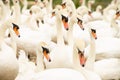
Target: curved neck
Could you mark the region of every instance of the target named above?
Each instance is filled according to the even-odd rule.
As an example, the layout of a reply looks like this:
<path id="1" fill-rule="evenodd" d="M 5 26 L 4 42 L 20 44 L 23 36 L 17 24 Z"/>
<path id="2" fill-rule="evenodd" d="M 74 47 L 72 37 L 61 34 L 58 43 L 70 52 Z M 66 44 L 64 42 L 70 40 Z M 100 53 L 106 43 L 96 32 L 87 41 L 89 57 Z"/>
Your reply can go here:
<path id="1" fill-rule="evenodd" d="M 64 45 L 63 33 L 62 26 L 62 22 L 60 16 L 62 16 L 58 13 L 57 15 L 56 13 L 56 21 L 57 33 L 57 44 L 60 45 Z"/>
<path id="2" fill-rule="evenodd" d="M 11 45 L 14 51 L 15 55 L 17 55 L 17 51 L 15 50 L 17 50 L 16 39 L 17 35 L 16 37 L 15 33 L 12 28 L 9 28 L 9 30 L 11 37 Z"/>
<path id="3" fill-rule="evenodd" d="M 0 27 L 0 48 L 1 50 L 1 45 L 4 40 L 4 35 L 7 28 L 7 26 L 4 22 Z"/>
<path id="4" fill-rule="evenodd" d="M 85 6 L 86 4 L 86 0 L 82 0 L 82 4 L 80 5 Z"/>
<path id="5" fill-rule="evenodd" d="M 6 8 L 7 9 L 3 2 L 2 1 L 2 0 L 0 2 L 1 7 L 0 5 L 1 9 L 1 14 L 2 12 L 1 17 L 1 21 L 5 22 L 4 21 L 6 20 L 7 16 Z"/>
<path id="6" fill-rule="evenodd" d="M 2 23 L 2 25 L 0 27 L 0 37 L 4 37 L 5 31 L 7 30 L 8 26 L 6 23 Z"/>
<path id="7" fill-rule="evenodd" d="M 120 31 L 119 27 L 115 20 L 118 18 L 113 18 L 111 21 L 111 27 L 113 28 L 114 34 L 115 37 L 119 37 L 120 35 L 119 33 Z"/>
<path id="8" fill-rule="evenodd" d="M 92 5 L 90 1 L 88 1 L 88 8 L 91 12 L 91 7 Z"/>
<path id="9" fill-rule="evenodd" d="M 69 25 L 68 36 L 68 41 L 69 47 L 70 45 L 73 49 L 74 40 L 73 35 L 73 29 L 75 22 L 76 24 L 76 18 L 77 20 L 76 16 L 76 12 L 74 12 L 74 15 L 73 13 L 70 19 Z"/>
<path id="10" fill-rule="evenodd" d="M 15 21 L 13 21 L 17 24 L 20 24 L 20 15 L 21 15 L 19 1 L 18 3 L 14 3 L 13 10 L 13 16 Z"/>
<path id="11" fill-rule="evenodd" d="M 95 40 L 91 34 L 90 32 L 90 39 L 91 37 L 90 46 L 89 55 L 86 62 L 85 67 L 87 69 L 93 71 L 94 67 L 95 57 Z"/>
<path id="12" fill-rule="evenodd" d="M 78 71 L 82 74 L 83 74 L 84 78 L 87 80 L 89 80 L 88 76 L 85 71 L 83 67 L 80 65 L 79 58 L 79 54 L 78 54 L 76 46 L 74 44 L 73 49 L 73 68 Z"/>
<path id="13" fill-rule="evenodd" d="M 36 67 L 37 72 L 43 71 L 44 69 L 44 65 L 43 61 L 44 59 L 42 51 L 42 49 L 38 48 L 36 51 L 37 57 L 37 61 L 36 59 L 37 63 L 37 69 Z"/>
<path id="14" fill-rule="evenodd" d="M 26 11 L 24 10 L 27 10 L 28 4 L 27 0 L 24 0 L 23 3 L 24 7 L 23 5 L 22 13 Z"/>
<path id="15" fill-rule="evenodd" d="M 73 65 L 75 69 L 82 69 L 82 66 L 80 65 L 78 52 L 77 51 L 76 45 L 73 45 L 73 61 L 74 65 Z"/>
<path id="16" fill-rule="evenodd" d="M 15 40 L 15 34 L 13 30 L 10 25 L 13 25 L 6 22 L 8 22 L 7 20 L 5 23 L 4 22 L 0 28 L 0 43 L 3 42 L 4 38 L 4 35 L 7 29 L 9 29 L 9 30 L 11 37 L 11 46 L 13 49 L 16 56 L 16 40 L 15 42 L 16 38 Z"/>
<path id="17" fill-rule="evenodd" d="M 50 0 L 49 3 L 49 9 L 51 12 L 53 8 L 52 5 L 53 0 Z"/>

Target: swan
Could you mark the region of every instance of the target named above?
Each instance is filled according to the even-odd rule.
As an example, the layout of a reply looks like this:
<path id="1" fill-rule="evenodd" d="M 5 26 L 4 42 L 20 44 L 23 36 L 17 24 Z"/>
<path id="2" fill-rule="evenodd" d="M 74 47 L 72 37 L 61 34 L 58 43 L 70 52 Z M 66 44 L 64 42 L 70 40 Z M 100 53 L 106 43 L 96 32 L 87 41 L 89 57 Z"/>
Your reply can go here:
<path id="1" fill-rule="evenodd" d="M 8 7 L 6 7 L 8 6 L 4 4 L 2 0 L 0 1 L 1 9 L 0 13 L 1 15 L 1 22 L 3 22 L 10 16 Z"/>
<path id="2" fill-rule="evenodd" d="M 96 53 L 95 51 L 96 55 L 96 60 L 99 60 L 107 58 L 120 58 L 120 53 L 119 52 L 120 48 L 119 50 L 120 39 L 116 38 L 100 38 L 96 40 Z M 113 45 L 108 47 L 109 44 Z"/>
<path id="3" fill-rule="evenodd" d="M 38 66 L 42 66 L 42 68 L 38 67 L 40 68 L 36 68 L 39 69 L 41 72 L 37 73 L 29 73 L 27 76 L 27 74 L 24 76 L 23 76 L 20 78 L 16 78 L 16 80 L 21 80 L 22 77 L 22 79 L 29 79 L 29 80 L 33 79 L 37 80 L 42 79 L 47 79 L 45 80 L 50 79 L 60 79 L 64 80 L 65 79 L 69 79 L 73 80 L 75 76 L 75 79 L 77 79 L 90 80 L 88 79 L 92 80 L 94 79 L 98 80 L 102 80 L 98 77 L 99 76 L 95 74 L 95 73 L 84 70 L 86 71 L 83 70 L 83 74 L 82 71 L 80 70 L 82 72 L 77 71 L 78 69 L 79 68 L 81 67 L 78 67 L 79 65 L 79 63 L 77 65 L 77 61 L 78 62 L 80 62 L 75 60 L 79 58 L 76 58 L 75 56 L 77 56 L 77 52 L 76 54 L 75 52 L 76 55 L 74 56 L 75 63 L 75 66 L 73 63 L 74 68 L 77 69 L 77 70 L 70 69 L 64 68 L 60 68 L 48 69 L 43 70 L 45 71 L 41 71 L 44 67 L 45 66 L 40 65 L 41 64 L 43 64 L 43 62 L 40 62 L 44 59 L 42 57 L 41 59 L 42 55 L 41 56 L 40 58 L 38 55 L 37 56 L 39 57 L 36 57 L 40 59 L 36 59 L 39 61 L 37 61 L 38 63 L 37 64 L 40 64 Z M 60 72 L 64 71 L 64 74 L 59 75 L 58 73 L 62 73 Z M 39 47 L 40 49 L 38 49 L 38 53 L 40 51 L 40 54 L 41 52 L 40 50 L 42 49 Z M 30 75 L 33 75 L 31 77 L 27 77 Z M 53 60 L 54 59 L 51 59 L 51 63 Z M 70 77 L 68 76 L 73 75 Z M 45 76 L 46 74 L 47 76 L 48 77 Z M 87 75 L 87 79 L 86 78 Z M 51 58 L 51 55 L 50 56 Z M 82 69 L 82 66 L 81 68 Z M 53 74 L 50 74 L 51 73 Z M 95 76 L 92 76 L 93 75 Z"/>
<path id="4" fill-rule="evenodd" d="M 106 21 L 111 21 L 111 17 L 116 13 L 117 5 L 115 0 L 111 1 L 111 2 L 103 11 L 103 17 L 104 17 Z"/>
<path id="5" fill-rule="evenodd" d="M 29 77 L 26 75 L 32 74 L 39 73 L 37 72 L 42 72 L 44 70 L 45 66 L 44 65 L 44 60 L 43 62 L 44 58 L 45 57 L 50 63 L 51 60 L 49 56 L 49 52 L 48 45 L 47 46 L 46 42 L 41 41 L 37 46 L 36 51 L 37 58 L 35 62 L 33 62 L 29 61 L 28 57 L 26 55 L 25 51 L 21 50 L 20 50 L 19 54 L 20 53 L 18 60 L 19 66 L 20 67 L 18 75 L 15 80 L 19 80 L 25 78 L 25 76 Z"/>
<path id="6" fill-rule="evenodd" d="M 120 78 L 120 73 L 119 75 L 120 71 L 120 66 L 119 68 L 120 64 L 120 59 L 118 58 L 111 58 L 107 59 L 103 59 L 95 62 L 94 65 L 94 71 L 99 74 L 102 79 L 104 80 L 108 79 L 106 80 L 111 79 L 119 80 Z"/>
<path id="7" fill-rule="evenodd" d="M 95 60 L 96 56 L 97 56 L 95 52 L 97 51 L 94 49 L 98 49 L 97 45 L 94 39 L 92 37 L 90 46 L 89 57 L 88 56 L 87 60 L 85 64 L 85 69 L 86 69 L 96 72 L 99 76 L 100 74 L 100 76 L 103 80 L 110 79 L 119 79 L 120 68 L 119 67 L 120 63 L 119 62 L 119 58 L 115 58 L 103 59 L 95 62 Z"/>
<path id="8" fill-rule="evenodd" d="M 85 64 L 85 68 L 89 70 L 93 71 L 94 67 L 95 57 L 96 59 L 95 54 L 96 47 L 95 40 L 96 38 L 97 40 L 96 31 L 95 29 L 91 29 L 90 32 L 90 38 L 91 40 L 89 45 L 86 49 L 88 50 L 87 48 L 89 47 L 89 54 Z M 85 53 L 86 53 L 86 52 L 85 51 Z"/>
<path id="9" fill-rule="evenodd" d="M 86 5 L 86 0 L 81 0 L 82 2 L 81 1 L 81 6 L 76 9 L 78 10 L 76 10 L 78 14 L 80 14 L 82 16 L 87 13 L 88 13 L 88 9 Z M 83 12 L 80 12 L 81 11 Z"/>
<path id="10" fill-rule="evenodd" d="M 84 77 L 88 79 L 93 79 L 93 74 L 95 79 L 96 78 L 99 80 L 100 78 L 97 74 L 93 72 L 89 72 L 89 71 L 83 69 L 81 65 L 80 67 L 79 57 L 78 56 L 78 51 L 76 47 L 76 46 L 75 44 L 72 48 L 72 45 L 68 47 L 68 46 L 65 45 L 61 34 L 63 33 L 59 31 L 63 31 L 61 30 L 61 26 L 60 21 L 61 21 L 59 17 L 60 17 L 57 13 L 57 16 L 56 16 L 58 20 L 57 19 L 59 26 L 56 28 L 60 28 L 57 30 L 59 30 L 58 35 L 57 42 L 58 40 L 57 45 L 54 50 L 52 50 L 50 54 L 51 60 L 50 64 L 49 62 L 48 64 L 45 60 L 46 69 L 59 68 L 71 68 L 81 72 L 81 75 L 82 73 Z M 69 62 L 67 61 L 68 59 L 69 61 Z M 74 22 L 71 24 L 72 25 Z"/>
<path id="11" fill-rule="evenodd" d="M 57 80 L 55 79 L 60 80 L 58 79 L 62 80 L 71 79 L 69 80 L 77 79 L 86 80 L 84 76 L 82 75 L 84 74 L 82 74 L 78 71 L 72 69 L 64 68 L 58 68 L 50 69 L 42 70 L 44 67 L 42 65 L 37 65 L 38 66 L 39 66 L 39 68 L 37 68 L 37 72 L 36 72 L 36 68 L 35 67 L 37 66 L 33 67 L 35 66 L 31 67 L 33 66 L 30 67 L 30 65 L 27 67 L 26 65 L 25 68 L 26 66 L 25 70 L 22 71 L 25 73 L 21 74 L 23 73 L 19 73 L 19 74 L 15 80 L 22 80 L 20 79 L 24 80 L 28 79 L 29 80 L 33 80 L 33 79 L 37 80 L 46 79 L 46 80 L 50 79 L 55 80 L 53 79 Z M 41 53 L 41 52 L 40 50 L 39 56 L 36 58 L 40 58 L 36 60 L 40 61 L 38 63 L 42 62 L 41 64 L 43 64 L 43 62 L 41 60 L 43 60 Z M 64 70 L 64 74 L 58 74 L 63 72 Z M 26 73 L 26 68 L 28 71 Z M 21 65 L 20 65 L 21 67 L 23 66 Z M 43 67 L 40 68 L 40 67 L 41 66 Z M 30 68 L 32 69 L 28 70 Z M 24 62 L 23 65 L 25 64 Z M 42 43 L 44 43 L 43 41 Z M 41 58 L 40 56 L 41 54 Z M 70 76 L 71 74 L 71 78 Z"/>
<path id="12" fill-rule="evenodd" d="M 99 34 L 99 30 L 101 30 L 101 28 L 97 28 L 97 27 L 101 27 L 99 26 L 96 27 L 95 25 L 96 29 L 98 30 L 97 35 L 99 38 L 100 39 L 97 39 L 95 43 L 96 43 L 96 52 L 95 50 L 96 56 L 96 60 L 99 60 L 107 58 L 119 58 L 119 46 L 118 48 L 119 44 L 119 39 L 110 35 L 110 37 L 108 34 L 107 36 L 107 31 L 109 28 L 105 29 L 106 28 L 102 28 L 105 30 L 102 30 Z M 105 34 L 102 36 L 100 36 L 102 31 L 106 31 L 103 33 L 106 33 L 106 34 Z M 108 47 L 109 44 L 114 45 L 112 46 Z M 116 24 L 117 25 L 115 22 L 111 24 Z M 95 23 L 96 22 L 92 23 L 95 24 Z M 108 25 L 107 23 L 106 25 Z M 108 33 L 110 34 L 110 32 Z M 88 57 L 88 54 L 87 55 Z"/>
<path id="13" fill-rule="evenodd" d="M 102 7 L 103 6 L 99 5 L 95 8 L 97 9 L 93 12 L 91 13 L 93 14 L 91 14 L 94 20 L 102 20 L 103 16 L 102 13 Z"/>
<path id="14" fill-rule="evenodd" d="M 12 19 L 14 23 L 19 24 L 21 23 L 21 18 L 20 5 L 18 0 L 11 0 L 13 1 L 12 12 L 13 10 Z"/>
<path id="15" fill-rule="evenodd" d="M 118 20 L 119 16 L 119 10 L 118 13 L 117 11 L 115 15 L 114 13 L 114 17 L 113 15 L 111 22 L 106 21 L 103 16 L 103 20 L 98 20 L 90 22 L 84 25 L 87 29 L 87 26 L 93 26 L 97 31 L 97 36 L 100 37 L 119 37 L 119 24 L 117 24 L 116 20 Z M 107 33 L 105 34 L 102 33 Z M 98 24 L 99 24 L 99 25 L 98 26 Z M 97 25 L 97 26 L 96 27 L 96 25 Z"/>
<path id="16" fill-rule="evenodd" d="M 18 61 L 17 60 L 15 50 L 16 52 L 15 47 L 16 49 L 15 41 L 13 41 L 15 37 L 14 33 L 11 27 L 13 26 L 11 25 L 13 24 L 9 23 L 9 21 L 5 21 L 7 22 L 2 23 L 0 29 L 1 30 L 0 33 L 1 37 L 0 35 L 0 55 L 1 53 L 0 58 L 2 61 L 0 64 L 0 72 L 1 70 L 0 75 L 0 79 L 3 80 L 14 80 L 16 77 L 18 73 L 19 69 Z M 9 28 L 11 36 L 11 40 L 12 42 L 11 43 L 12 47 L 8 46 L 4 41 L 4 34 L 7 28 L 8 30 Z"/>
<path id="17" fill-rule="evenodd" d="M 28 1 L 26 0 L 20 0 L 22 3 L 23 4 L 22 13 L 25 13 L 26 9 L 27 11 L 28 5 Z"/>

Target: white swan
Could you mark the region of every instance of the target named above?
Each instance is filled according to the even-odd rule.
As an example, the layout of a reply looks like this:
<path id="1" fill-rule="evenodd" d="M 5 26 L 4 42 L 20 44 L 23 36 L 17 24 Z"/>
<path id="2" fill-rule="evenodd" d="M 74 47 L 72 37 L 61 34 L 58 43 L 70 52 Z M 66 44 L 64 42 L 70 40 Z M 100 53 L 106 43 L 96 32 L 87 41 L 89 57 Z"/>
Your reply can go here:
<path id="1" fill-rule="evenodd" d="M 31 72 L 33 73 L 26 74 L 23 76 L 16 78 L 16 80 L 27 79 L 32 80 L 33 79 L 37 80 L 42 79 L 47 79 L 45 80 L 50 79 L 51 79 L 55 80 L 53 79 L 57 80 L 55 79 L 60 80 L 58 79 L 63 80 L 68 79 L 72 80 L 75 79 L 90 80 L 97 79 L 95 80 L 100 80 L 100 78 L 98 77 L 99 76 L 91 72 L 85 70 L 81 71 L 80 69 L 79 62 L 78 58 L 75 57 L 78 56 L 78 53 L 75 53 L 74 57 L 75 63 L 75 65 L 73 64 L 74 67 L 73 68 L 78 70 L 80 71 L 72 70 L 74 69 L 60 68 L 48 69 L 38 73 L 35 73 L 35 71 Z M 39 64 L 44 64 L 43 63 L 43 58 L 42 57 L 43 57 L 40 53 L 39 56 L 37 58 L 40 58 L 38 59 L 37 59 L 39 63 L 38 67 L 39 66 L 40 67 L 36 69 L 39 69 L 40 72 L 44 67 L 44 66 Z M 57 74 L 63 72 L 64 70 L 64 74 Z M 41 49 L 38 49 L 40 52 L 41 53 Z M 52 58 L 51 61 L 52 63 Z M 71 77 L 69 76 L 72 75 Z M 41 58 L 40 56 L 41 55 Z M 82 67 L 81 68 L 82 70 Z M 53 74 L 50 74 L 51 73 Z M 31 75 L 33 76 L 30 76 Z M 92 76 L 93 75 L 95 76 Z"/>
<path id="2" fill-rule="evenodd" d="M 103 17 L 106 19 L 104 20 L 111 21 L 111 17 L 115 14 L 117 7 L 116 0 L 112 0 L 110 4 L 103 10 Z"/>
<path id="3" fill-rule="evenodd" d="M 12 7 L 13 14 L 12 15 L 12 19 L 14 23 L 20 24 L 21 22 L 21 18 L 20 5 L 18 0 L 12 0 L 14 5 Z"/>
<path id="4" fill-rule="evenodd" d="M 106 80 L 111 79 L 119 80 L 120 78 L 120 66 L 119 68 L 120 64 L 120 59 L 118 58 L 110 58 L 108 59 L 103 59 L 95 62 L 94 65 L 94 71 L 99 74 L 102 79 L 104 80 L 108 79 Z"/>
<path id="5" fill-rule="evenodd" d="M 112 19 L 111 22 L 106 21 L 103 16 L 103 20 L 99 20 L 90 22 L 84 25 L 87 27 L 87 26 L 91 26 L 95 28 L 97 31 L 97 36 L 100 37 L 119 37 L 119 23 L 118 25 L 116 21 L 119 17 L 119 10 L 118 13 L 117 11 L 115 15 L 114 13 L 114 16 L 110 19 Z M 102 34 L 105 33 L 107 34 Z"/>
<path id="6" fill-rule="evenodd" d="M 35 62 L 32 62 L 28 60 L 28 57 L 27 57 L 25 52 L 21 50 L 20 53 L 18 60 L 20 69 L 19 68 L 19 73 L 15 80 L 20 80 L 26 78 L 24 77 L 28 77 L 29 74 L 33 74 L 43 71 L 45 67 L 44 64 L 44 56 L 50 63 L 51 60 L 49 56 L 49 52 L 48 45 L 47 46 L 46 42 L 40 42 L 37 47 L 36 50 L 36 52 L 37 58 Z"/>
<path id="7" fill-rule="evenodd" d="M 120 52 L 119 54 L 120 48 L 119 49 L 120 39 L 116 38 L 99 38 L 101 39 L 97 39 L 96 42 L 96 60 L 98 60 L 108 58 L 120 58 Z M 107 47 L 109 46 L 107 45 L 113 45 L 111 46 Z"/>
<path id="8" fill-rule="evenodd" d="M 87 59 L 85 64 L 85 68 L 92 71 L 94 70 L 94 64 L 96 56 L 95 57 L 95 52 L 96 48 L 95 39 L 97 39 L 96 32 L 96 30 L 95 29 L 91 29 L 90 32 L 90 36 L 91 40 L 89 46 L 88 45 L 89 49 L 89 55 Z M 86 52 L 85 51 L 85 53 L 86 53 Z"/>
<path id="9" fill-rule="evenodd" d="M 97 9 L 93 12 L 91 13 L 93 14 L 91 14 L 94 20 L 102 20 L 103 18 L 102 11 L 102 7 L 103 6 L 99 5 L 95 8 Z"/>
<path id="10" fill-rule="evenodd" d="M 12 26 L 11 22 L 10 24 L 9 21 L 7 21 L 1 25 L 0 30 L 0 52 L 1 56 L 0 54 L 0 59 L 2 62 L 0 64 L 0 72 L 1 70 L 0 75 L 0 79 L 3 80 L 14 80 L 16 77 L 18 73 L 19 68 L 17 60 L 15 50 L 16 52 L 15 47 L 16 49 L 15 41 L 13 41 L 15 37 L 14 38 L 14 33 L 11 28 Z M 11 37 L 11 41 L 12 47 L 8 46 L 4 41 L 3 38 L 4 40 L 4 34 L 7 28 L 10 30 Z"/>
<path id="11" fill-rule="evenodd" d="M 22 3 L 23 4 L 22 13 L 25 13 L 26 9 L 27 11 L 28 5 L 28 1 L 26 0 L 20 0 Z"/>
<path id="12" fill-rule="evenodd" d="M 88 13 L 88 9 L 86 5 L 86 0 L 81 0 L 82 2 L 81 1 L 81 6 L 78 7 L 77 10 L 76 10 L 79 15 L 83 16 L 83 15 Z M 81 13 L 81 11 L 82 11 L 82 12 Z"/>
<path id="13" fill-rule="evenodd" d="M 78 53 L 78 51 L 75 44 L 72 48 L 72 44 L 70 47 L 64 45 L 64 42 L 62 37 L 62 33 L 60 21 L 61 21 L 59 17 L 61 16 L 59 15 L 57 15 L 57 20 L 59 25 L 58 28 L 59 28 L 58 31 L 59 29 L 58 36 L 58 41 L 57 45 L 55 49 L 51 51 L 50 55 L 51 59 L 51 62 L 49 63 L 45 62 L 46 66 L 46 69 L 53 68 L 72 68 L 76 70 L 80 71 L 80 72 L 84 77 L 88 79 L 94 79 L 92 78 L 97 79 L 99 80 L 100 78 L 96 73 L 85 70 L 80 66 L 79 58 Z M 72 24 L 75 22 L 71 23 Z M 72 25 L 71 26 L 72 28 Z"/>
<path id="14" fill-rule="evenodd" d="M 0 5 L 1 11 L 0 12 L 1 18 L 0 16 L 1 20 L 0 18 L 1 22 L 5 22 L 3 21 L 7 20 L 8 17 L 9 19 L 10 13 L 9 5 L 5 5 L 2 0 L 0 2 L 1 7 Z M 7 1 L 6 2 L 7 4 Z M 8 0 L 8 2 L 9 2 L 9 1 Z"/>

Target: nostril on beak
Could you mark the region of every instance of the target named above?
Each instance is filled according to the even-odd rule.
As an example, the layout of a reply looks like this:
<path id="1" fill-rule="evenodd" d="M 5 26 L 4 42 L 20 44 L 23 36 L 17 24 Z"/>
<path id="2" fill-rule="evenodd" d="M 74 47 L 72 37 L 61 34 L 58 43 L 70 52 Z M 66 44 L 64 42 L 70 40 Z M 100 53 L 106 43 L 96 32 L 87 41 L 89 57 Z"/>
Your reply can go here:
<path id="1" fill-rule="evenodd" d="M 83 28 L 82 30 L 84 31 L 86 29 Z"/>
<path id="2" fill-rule="evenodd" d="M 49 62 L 51 62 L 51 59 L 49 59 Z"/>
<path id="3" fill-rule="evenodd" d="M 67 32 L 69 29 L 70 28 L 66 28 Z"/>
<path id="4" fill-rule="evenodd" d="M 94 38 L 97 39 L 97 37 Z"/>
<path id="5" fill-rule="evenodd" d="M 20 35 L 17 36 L 20 37 Z"/>

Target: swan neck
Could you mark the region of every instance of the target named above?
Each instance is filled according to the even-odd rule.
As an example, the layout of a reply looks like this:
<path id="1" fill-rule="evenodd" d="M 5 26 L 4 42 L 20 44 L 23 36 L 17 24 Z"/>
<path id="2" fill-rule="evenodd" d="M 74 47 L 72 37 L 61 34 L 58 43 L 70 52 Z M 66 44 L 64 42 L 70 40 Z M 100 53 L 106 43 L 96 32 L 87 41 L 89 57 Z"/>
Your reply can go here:
<path id="1" fill-rule="evenodd" d="M 43 62 L 44 58 L 41 50 L 37 49 L 39 50 L 36 50 L 37 58 L 36 62 L 37 60 L 37 69 L 36 67 L 37 71 L 38 72 L 45 70 L 44 69 L 44 63 Z"/>
<path id="2" fill-rule="evenodd" d="M 91 12 L 91 4 L 92 3 L 88 2 L 88 8 Z"/>
<path id="3" fill-rule="evenodd" d="M 96 44 L 95 46 L 95 40 L 92 36 L 91 34 L 91 38 L 90 45 L 89 55 L 86 62 L 85 67 L 87 69 L 93 71 L 94 69 L 95 55 L 96 57 L 95 52 L 95 48 Z"/>
<path id="4" fill-rule="evenodd" d="M 82 69 L 82 65 L 81 67 L 79 60 L 79 56 L 77 52 L 76 46 L 74 44 L 73 49 L 73 65 L 75 69 Z"/>
<path id="5" fill-rule="evenodd" d="M 49 3 L 49 8 L 51 12 L 53 8 L 52 5 L 53 0 L 50 0 Z"/>
<path id="6" fill-rule="evenodd" d="M 63 33 L 62 26 L 62 22 L 60 18 L 60 15 L 57 15 L 56 17 L 56 21 L 57 33 L 57 44 L 59 45 L 63 45 L 64 44 Z"/>
<path id="7" fill-rule="evenodd" d="M 22 13 L 26 11 L 24 10 L 27 10 L 28 4 L 27 0 L 24 0 L 23 3 L 24 7 L 23 5 Z"/>
<path id="8" fill-rule="evenodd" d="M 87 5 L 86 4 L 86 0 L 83 0 L 82 5 L 83 6 Z"/>
<path id="9" fill-rule="evenodd" d="M 17 47 L 16 40 L 16 36 L 12 28 L 9 28 L 9 30 L 11 37 L 11 45 L 14 51 L 15 55 L 17 55 Z"/>

